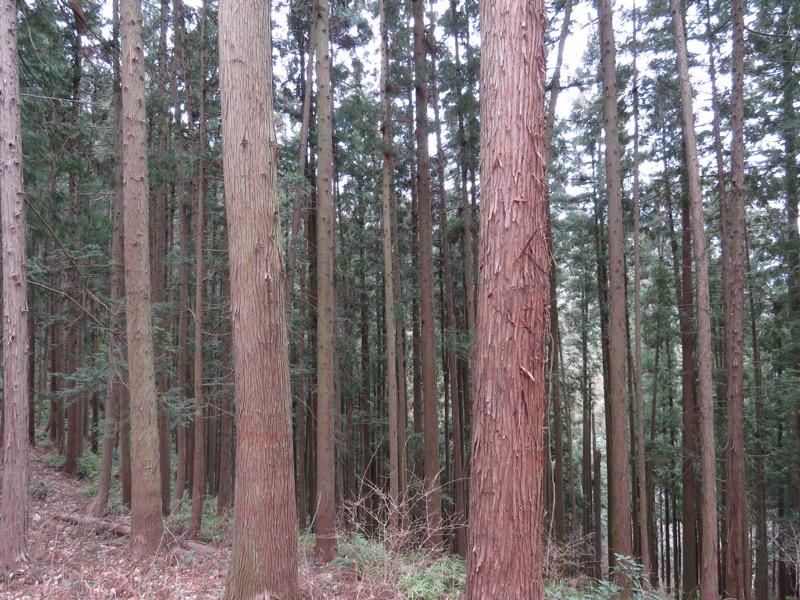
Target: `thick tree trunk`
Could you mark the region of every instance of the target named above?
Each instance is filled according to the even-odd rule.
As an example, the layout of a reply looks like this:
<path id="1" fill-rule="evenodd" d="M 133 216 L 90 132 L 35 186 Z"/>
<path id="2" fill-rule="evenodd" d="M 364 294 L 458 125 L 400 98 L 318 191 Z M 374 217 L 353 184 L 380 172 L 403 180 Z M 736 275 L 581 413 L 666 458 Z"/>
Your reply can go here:
<path id="1" fill-rule="evenodd" d="M 3 533 L 0 549 L 0 573 L 16 569 L 26 561 L 26 534 L 28 518 L 28 443 L 27 439 L 28 399 L 27 361 L 28 341 L 26 240 L 26 225 L 23 180 L 23 165 L 17 43 L 16 2 L 6 0 L 0 10 L 0 69 L 3 75 L 0 79 L 0 212 L 2 223 L 2 231 L 3 391 L 3 429 L 2 433 L 3 489 L 0 504 L 0 529 Z"/>
<path id="2" fill-rule="evenodd" d="M 293 466 L 290 380 L 282 256 L 278 215 L 277 146 L 273 121 L 270 3 L 250 0 L 222 0 L 219 10 L 220 87 L 224 128 L 223 147 L 223 166 L 230 254 L 231 302 L 238 425 L 237 439 L 234 546 L 225 594 L 227 600 L 269 595 L 287 600 L 298 599 L 297 566 L 297 533 Z"/>
<path id="3" fill-rule="evenodd" d="M 541 537 L 543 532 L 542 475 L 544 454 L 543 441 L 549 257 L 546 235 L 547 172 L 544 159 L 545 7 L 542 1 L 526 3 L 484 0 L 480 3 L 482 42 L 481 85 L 481 178 L 483 182 L 481 208 L 477 342 L 475 365 L 472 482 L 466 599 L 494 598 L 535 600 L 543 598 Z"/>

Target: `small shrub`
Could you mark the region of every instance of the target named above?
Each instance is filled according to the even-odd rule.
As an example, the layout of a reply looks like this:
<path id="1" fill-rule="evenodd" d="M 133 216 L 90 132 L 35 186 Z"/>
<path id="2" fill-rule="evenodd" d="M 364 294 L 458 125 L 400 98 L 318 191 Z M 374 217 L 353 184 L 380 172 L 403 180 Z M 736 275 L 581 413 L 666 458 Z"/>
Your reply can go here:
<path id="1" fill-rule="evenodd" d="M 66 456 L 55 453 L 53 454 L 48 454 L 43 456 L 43 462 L 49 466 L 58 469 L 63 469 L 64 465 L 66 461 Z"/>
<path id="2" fill-rule="evenodd" d="M 397 588 L 399 592 L 409 599 L 437 600 L 449 595 L 456 594 L 466 586 L 466 564 L 460 558 L 446 554 L 433 562 L 425 568 L 420 569 L 420 565 L 410 565 L 411 569 L 403 573 L 399 578 Z"/>
<path id="3" fill-rule="evenodd" d="M 86 452 L 83 456 L 79 458 L 77 466 L 77 478 L 83 480 L 93 480 L 97 478 L 99 474 L 101 466 L 101 458 L 92 452 Z"/>
<path id="4" fill-rule="evenodd" d="M 51 482 L 44 480 L 38 480 L 34 481 L 31 481 L 29 485 L 29 494 L 32 499 L 37 500 L 46 500 L 49 495 L 57 491 L 56 486 Z"/>

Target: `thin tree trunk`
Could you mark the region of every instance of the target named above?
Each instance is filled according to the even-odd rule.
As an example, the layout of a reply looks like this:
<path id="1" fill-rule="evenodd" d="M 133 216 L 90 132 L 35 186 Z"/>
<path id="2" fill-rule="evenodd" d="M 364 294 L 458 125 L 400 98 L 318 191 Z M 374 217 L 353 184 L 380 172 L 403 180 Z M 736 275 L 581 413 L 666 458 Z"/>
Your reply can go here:
<path id="1" fill-rule="evenodd" d="M 698 371 L 697 388 L 700 417 L 701 507 L 703 518 L 700 578 L 700 600 L 712 600 L 718 597 L 717 554 L 716 464 L 714 438 L 713 363 L 711 340 L 711 316 L 708 265 L 705 237 L 705 227 L 697 147 L 695 134 L 691 84 L 689 78 L 688 55 L 684 30 L 682 9 L 678 0 L 671 0 L 674 39 L 680 86 L 685 159 L 688 184 L 697 290 L 697 317 Z M 685 554 L 693 540 L 688 539 L 683 548 Z"/>
<path id="2" fill-rule="evenodd" d="M 118 339 L 120 333 L 121 317 L 120 307 L 124 294 L 123 281 L 124 246 L 123 215 L 124 206 L 122 161 L 118 160 L 116 165 L 115 180 L 115 192 L 112 210 L 111 258 L 113 265 L 111 270 L 110 285 L 111 307 L 108 338 L 109 369 L 105 409 L 104 434 L 101 464 L 96 497 L 92 510 L 93 517 L 102 517 L 107 511 L 111 484 L 115 439 L 118 430 L 117 425 L 118 415 L 124 390 L 120 365 L 122 349 Z M 115 56 L 113 62 L 113 70 L 115 125 L 115 150 L 118 157 L 122 157 L 122 135 L 121 126 L 122 120 L 120 68 L 119 58 Z M 119 0 L 113 0 L 112 21 L 113 40 L 118 44 L 119 36 Z"/>
<path id="3" fill-rule="evenodd" d="M 466 558 L 467 548 L 467 535 L 465 515 L 464 478 L 461 449 L 460 395 L 456 349 L 457 345 L 455 305 L 450 248 L 448 237 L 448 222 L 446 206 L 445 178 L 444 171 L 445 158 L 442 146 L 438 87 L 436 83 L 436 63 L 434 55 L 431 59 L 433 101 L 436 127 L 438 180 L 439 186 L 439 209 L 443 263 L 443 275 L 445 290 L 445 300 L 444 305 L 447 336 L 445 345 L 447 369 L 449 373 L 449 392 L 452 408 L 452 423 L 454 454 L 453 464 L 454 510 L 452 521 L 455 534 L 455 552 Z M 449 449 L 449 443 L 444 446 Z"/>
<path id="4" fill-rule="evenodd" d="M 188 320 L 187 316 L 189 297 L 188 289 L 189 283 L 188 249 L 190 230 L 184 161 L 184 153 L 183 118 L 179 96 L 178 75 L 178 67 L 184 52 L 183 27 L 183 6 L 180 0 L 173 0 L 173 29 L 175 33 L 175 46 L 172 67 L 171 96 L 174 112 L 173 123 L 176 134 L 175 148 L 176 156 L 176 201 L 178 206 L 180 227 L 180 253 L 184 260 L 180 261 L 178 279 L 179 291 L 177 335 L 177 361 L 178 414 L 176 431 L 177 443 L 177 469 L 173 511 L 179 511 L 186 488 L 188 456 L 188 415 L 186 409 L 188 337 Z M 190 95 L 187 82 L 186 98 L 187 102 L 187 113 L 191 110 Z M 191 130 L 191 119 L 189 119 L 189 126 Z M 188 77 L 184 71 L 184 78 Z"/>
<path id="5" fill-rule="evenodd" d="M 195 423 L 194 434 L 193 483 L 191 519 L 187 535 L 190 539 L 199 539 L 202 523 L 203 508 L 206 491 L 206 476 L 207 470 L 205 428 L 206 421 L 204 417 L 205 403 L 203 393 L 203 345 L 204 341 L 203 322 L 203 307 L 205 271 L 204 266 L 205 202 L 205 170 L 206 130 L 205 118 L 206 80 L 205 36 L 207 15 L 205 0 L 202 5 L 200 54 L 199 111 L 199 149 L 196 202 L 194 207 L 195 227 L 195 305 L 194 309 L 195 331 L 194 358 L 194 419 Z"/>
<path id="6" fill-rule="evenodd" d="M 79 368 L 83 345 L 84 321 L 72 304 L 68 302 L 66 334 L 65 375 L 69 392 L 66 411 L 68 423 L 66 456 L 64 472 L 74 478 L 77 474 L 78 461 L 83 451 L 82 423 L 83 419 L 83 398 L 75 391 L 77 387 L 75 377 Z M 74 138 L 70 141 L 71 152 L 76 156 L 80 155 L 81 147 L 79 131 L 81 82 L 82 70 L 82 40 L 80 25 L 76 22 L 73 43 L 72 85 L 72 125 L 74 129 Z M 77 167 L 73 166 L 69 172 L 70 218 L 73 227 L 72 236 L 75 248 L 82 248 L 83 240 L 81 221 L 82 208 Z M 70 293 L 80 294 L 81 282 L 77 260 L 72 256 L 66 271 L 67 286 Z"/>
<path id="7" fill-rule="evenodd" d="M 441 503 L 439 453 L 439 418 L 437 381 L 433 279 L 433 258 L 432 207 L 430 177 L 430 161 L 428 153 L 428 86 L 424 16 L 424 0 L 411 0 L 413 14 L 415 109 L 417 165 L 416 179 L 419 214 L 419 263 L 420 285 L 422 383 L 424 462 L 424 487 L 429 543 L 435 547 L 442 543 L 441 521 Z"/>
<path id="8" fill-rule="evenodd" d="M 398 413 L 399 405 L 396 349 L 396 320 L 394 304 L 395 298 L 393 276 L 391 204 L 391 195 L 393 160 L 393 152 L 389 87 L 389 60 L 388 29 L 385 0 L 379 0 L 381 50 L 381 96 L 383 149 L 382 156 L 382 216 L 384 275 L 384 287 L 388 381 L 388 396 L 387 401 L 389 433 L 389 523 L 392 530 L 396 529 L 399 524 L 400 493 L 399 478 L 401 467 L 398 444 Z"/>
<path id="9" fill-rule="evenodd" d="M 612 440 L 609 450 L 609 479 L 611 483 L 609 497 L 609 512 L 614 512 L 609 527 L 609 548 L 615 555 L 632 556 L 631 534 L 630 478 L 627 463 L 628 433 L 626 419 L 626 398 L 625 383 L 626 379 L 625 314 L 625 265 L 623 245 L 623 226 L 619 156 L 616 78 L 616 50 L 614 38 L 610 0 L 600 0 L 600 34 L 604 93 L 603 104 L 605 131 L 606 192 L 608 199 L 609 288 L 609 377 L 610 433 Z M 615 579 L 623 587 L 622 598 L 629 598 L 631 594 L 631 582 L 624 572 L 618 571 Z"/>
<path id="10" fill-rule="evenodd" d="M 726 569 L 724 591 L 729 597 L 745 600 L 750 598 L 750 584 L 747 575 L 750 558 L 749 553 L 745 476 L 743 382 L 744 357 L 743 353 L 745 240 L 744 157 L 744 0 L 733 0 L 732 102 L 732 125 L 731 190 L 729 208 L 730 225 L 729 242 L 730 277 L 726 284 L 726 361 L 728 412 L 727 419 L 728 429 L 726 462 L 725 515 L 726 532 L 725 561 Z"/>
<path id="11" fill-rule="evenodd" d="M 141 5 L 139 0 L 124 0 L 121 5 L 122 57 L 122 74 L 124 210 L 125 241 L 124 246 L 129 379 L 137 384 L 131 387 L 132 487 L 131 547 L 135 555 L 144 556 L 154 554 L 160 543 L 163 530 L 160 501 L 157 408 L 151 315 L 151 288 L 149 256 L 148 193 L 147 152 Z"/>
<path id="12" fill-rule="evenodd" d="M 328 20 L 329 16 L 328 0 L 316 0 L 314 5 L 316 62 L 317 96 L 317 130 L 318 162 L 317 185 L 317 268 L 318 294 L 317 343 L 317 499 L 316 522 L 317 547 L 326 561 L 331 561 L 336 554 L 335 511 L 335 449 L 334 445 L 335 379 L 336 365 L 334 331 L 335 310 L 333 261 L 334 257 L 333 151 L 332 128 L 332 95 L 330 75 L 330 60 Z"/>
<path id="13" fill-rule="evenodd" d="M 167 212 L 167 172 L 165 168 L 161 177 L 154 177 L 157 183 L 151 206 L 151 243 L 152 303 L 162 307 L 166 299 Z M 157 368 L 156 388 L 158 400 L 159 452 L 162 515 L 168 515 L 170 511 L 171 458 L 170 435 L 170 413 L 166 398 L 169 387 L 169 376 L 167 370 Z M 158 163 L 163 169 L 165 165 L 168 130 L 167 89 L 169 84 L 169 76 L 167 66 L 167 33 L 169 21 L 168 0 L 160 0 L 160 31 L 157 61 L 158 66 L 157 81 L 157 101 Z M 155 364 L 160 365 L 165 359 L 166 342 L 157 331 L 155 347 Z M 156 322 L 162 324 L 162 328 L 166 327 L 167 321 L 166 311 L 160 307 L 155 314 Z"/>
<path id="14" fill-rule="evenodd" d="M 18 70 L 16 3 L 7 0 L 0 11 L 0 72 L 4 73 L 0 81 L 0 213 L 2 221 L 2 231 L 3 391 L 3 428 L 2 432 L 3 490 L 0 502 L 0 531 L 4 532 L 0 548 L 0 572 L 14 571 L 26 562 L 26 533 L 28 521 L 28 444 L 27 440 L 28 398 L 27 358 L 28 340 L 26 245 L 26 223 L 24 198 L 22 140 L 20 110 L 21 103 Z"/>
<path id="15" fill-rule="evenodd" d="M 638 44 L 637 40 L 638 16 L 634 5 L 633 48 L 634 56 L 633 63 L 634 81 L 633 85 L 634 141 L 633 193 L 634 199 L 633 215 L 634 237 L 634 336 L 635 340 L 634 361 L 634 386 L 636 434 L 636 462 L 638 469 L 638 493 L 640 554 L 643 568 L 648 577 L 652 574 L 650 550 L 650 513 L 648 505 L 648 483 L 645 452 L 645 426 L 643 390 L 641 290 L 640 227 L 639 146 L 639 101 L 637 60 Z"/>

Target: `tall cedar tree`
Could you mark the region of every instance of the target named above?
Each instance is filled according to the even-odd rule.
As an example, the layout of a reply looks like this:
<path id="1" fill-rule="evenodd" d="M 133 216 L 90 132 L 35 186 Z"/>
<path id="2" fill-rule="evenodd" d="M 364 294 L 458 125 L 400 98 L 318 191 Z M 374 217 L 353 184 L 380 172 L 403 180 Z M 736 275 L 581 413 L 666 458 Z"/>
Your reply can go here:
<path id="1" fill-rule="evenodd" d="M 697 294 L 697 392 L 700 415 L 701 500 L 703 520 L 700 584 L 700 600 L 713 600 L 718 595 L 718 551 L 716 491 L 716 467 L 714 442 L 713 361 L 711 339 L 711 317 L 708 264 L 705 237 L 705 228 L 699 165 L 695 130 L 691 83 L 689 77 L 688 55 L 682 11 L 679 0 L 671 0 L 670 5 L 680 87 L 684 146 L 693 233 L 692 237 L 695 263 Z"/>
<path id="2" fill-rule="evenodd" d="M 745 258 L 744 100 L 744 0 L 733 0 L 733 34 L 731 119 L 732 135 L 730 200 L 728 209 L 730 230 L 726 240 L 728 244 L 729 276 L 725 283 L 726 307 L 726 356 L 728 411 L 728 431 L 726 465 L 726 494 L 725 579 L 724 590 L 728 597 L 747 600 L 750 594 L 749 571 L 750 565 L 745 477 L 743 384 L 744 368 L 744 280 Z"/>
<path id="3" fill-rule="evenodd" d="M 219 11 L 220 88 L 222 105 L 224 186 L 228 229 L 235 382 L 238 421 L 235 490 L 235 522 L 233 554 L 225 594 L 226 599 L 250 598 L 267 593 L 285 600 L 298 598 L 297 565 L 297 537 L 291 415 L 291 396 L 281 240 L 278 211 L 277 166 L 278 149 L 273 122 L 270 9 L 272 3 L 259 0 L 221 0 Z"/>
<path id="4" fill-rule="evenodd" d="M 385 318 L 386 325 L 387 375 L 389 437 L 390 527 L 394 529 L 399 525 L 399 505 L 400 501 L 399 480 L 400 471 L 398 425 L 398 407 L 399 403 L 397 374 L 395 317 L 392 245 L 391 194 L 393 161 L 390 94 L 388 82 L 389 64 L 389 47 L 385 0 L 379 1 L 381 48 L 381 97 L 383 150 L 382 155 L 382 225 L 383 239 Z"/>
<path id="5" fill-rule="evenodd" d="M 609 315 L 609 391 L 610 421 L 608 467 L 610 483 L 609 514 L 609 553 L 628 557 L 632 555 L 630 479 L 628 469 L 628 447 L 626 381 L 626 323 L 625 268 L 620 171 L 620 154 L 617 110 L 616 53 L 610 0 L 601 0 L 599 6 L 605 140 L 606 189 L 608 209 Z M 625 586 L 624 596 L 629 597 L 628 582 L 621 570 L 618 575 L 619 582 Z"/>
<path id="6" fill-rule="evenodd" d="M 0 529 L 3 533 L 0 545 L 0 575 L 7 569 L 15 569 L 26 561 L 27 499 L 28 491 L 28 443 L 26 435 L 28 423 L 28 400 L 27 357 L 28 345 L 26 237 L 26 227 L 22 164 L 22 146 L 17 41 L 16 3 L 12 0 L 5 0 L 0 17 L 0 71 L 3 75 L 0 79 L 0 213 L 2 221 L 3 365 L 3 483 L 0 519 Z"/>
<path id="7" fill-rule="evenodd" d="M 480 221 L 477 341 L 475 362 L 472 478 L 466 600 L 492 598 L 535 600 L 543 598 L 541 539 L 543 532 L 542 478 L 544 457 L 543 438 L 544 382 L 549 289 L 546 226 L 547 173 L 544 159 L 545 5 L 541 0 L 522 3 L 511 0 L 484 0 L 480 3 L 482 40 L 481 86 L 481 178 L 483 182 Z"/>
<path id="8" fill-rule="evenodd" d="M 130 414 L 132 466 L 131 546 L 135 555 L 153 554 L 157 549 L 162 535 L 161 500 L 157 408 L 151 315 L 151 287 L 149 253 L 147 138 L 145 107 L 144 58 L 142 36 L 141 0 L 123 0 L 121 4 L 122 69 L 124 224 L 124 250 L 129 377 L 136 385 L 130 386 Z"/>
<path id="9" fill-rule="evenodd" d="M 314 5 L 317 91 L 317 136 L 318 158 L 317 189 L 317 278 L 318 292 L 317 345 L 317 497 L 316 524 L 317 546 L 326 560 L 332 560 L 336 552 L 335 521 L 334 412 L 335 400 L 335 375 L 336 365 L 334 332 L 335 328 L 334 256 L 333 155 L 332 119 L 332 93 L 330 80 L 329 21 L 329 9 L 327 0 L 316 0 Z"/>
<path id="10" fill-rule="evenodd" d="M 431 545 L 438 546 L 442 543 L 441 522 L 441 500 L 439 459 L 438 404 L 434 307 L 432 210 L 430 176 L 430 161 L 428 147 L 428 89 L 426 56 L 427 45 L 425 34 L 423 0 L 411 0 L 413 18 L 415 107 L 417 162 L 416 181 L 418 202 L 419 236 L 418 240 L 420 284 L 422 384 L 424 465 L 424 485 L 428 532 Z"/>

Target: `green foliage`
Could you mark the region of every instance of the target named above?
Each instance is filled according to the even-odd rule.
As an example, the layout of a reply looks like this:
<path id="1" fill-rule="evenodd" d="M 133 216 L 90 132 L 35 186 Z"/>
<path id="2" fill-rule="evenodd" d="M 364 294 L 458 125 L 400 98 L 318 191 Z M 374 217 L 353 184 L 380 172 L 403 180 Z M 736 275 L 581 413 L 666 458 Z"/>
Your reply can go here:
<path id="1" fill-rule="evenodd" d="M 458 594 L 466 585 L 466 563 L 458 556 L 428 553 L 420 551 L 403 553 L 391 550 L 385 542 L 368 539 L 359 533 L 354 533 L 345 538 L 341 538 L 338 543 L 339 556 L 334 560 L 333 564 L 357 570 L 362 579 L 389 585 L 404 597 L 410 599 L 435 600 Z"/>
<path id="2" fill-rule="evenodd" d="M 200 535 L 200 540 L 204 542 L 211 543 L 221 541 L 225 536 L 227 532 L 227 526 L 225 521 L 216 514 L 216 503 L 209 501 L 204 501 L 203 508 L 202 525 Z M 181 510 L 173 513 L 165 518 L 165 527 L 177 536 L 188 529 L 191 521 L 191 501 L 185 495 L 181 504 Z"/>
<path id="3" fill-rule="evenodd" d="M 54 453 L 43 456 L 43 462 L 49 466 L 58 469 L 63 469 L 66 459 L 65 455 Z"/>
<path id="4" fill-rule="evenodd" d="M 437 559 L 427 567 L 421 570 L 416 569 L 407 571 L 402 574 L 398 582 L 397 590 L 409 599 L 418 599 L 433 600 L 457 593 L 466 586 L 466 565 L 464 561 L 457 557 L 450 555 L 446 555 Z"/>
<path id="5" fill-rule="evenodd" d="M 32 499 L 37 500 L 45 500 L 53 493 L 57 491 L 56 487 L 52 482 L 45 480 L 32 480 L 29 484 L 29 494 Z"/>

